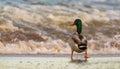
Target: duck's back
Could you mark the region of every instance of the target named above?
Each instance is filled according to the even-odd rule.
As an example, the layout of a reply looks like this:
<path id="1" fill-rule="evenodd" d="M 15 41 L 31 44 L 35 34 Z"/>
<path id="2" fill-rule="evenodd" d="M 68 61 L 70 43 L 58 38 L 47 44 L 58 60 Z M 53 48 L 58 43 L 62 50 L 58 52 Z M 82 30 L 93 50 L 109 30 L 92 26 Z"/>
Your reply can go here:
<path id="1" fill-rule="evenodd" d="M 72 39 L 74 43 L 74 45 L 71 45 L 71 49 L 74 51 L 78 52 L 82 52 L 86 50 L 87 48 L 87 42 L 86 37 L 76 33 L 73 33 L 72 38 Z"/>

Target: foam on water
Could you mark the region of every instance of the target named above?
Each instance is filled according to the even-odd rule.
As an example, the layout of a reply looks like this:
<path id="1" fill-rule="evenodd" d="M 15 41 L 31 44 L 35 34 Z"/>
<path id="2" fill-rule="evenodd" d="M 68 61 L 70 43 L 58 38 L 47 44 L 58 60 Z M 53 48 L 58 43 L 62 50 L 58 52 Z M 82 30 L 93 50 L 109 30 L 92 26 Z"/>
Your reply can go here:
<path id="1" fill-rule="evenodd" d="M 105 54 L 113 54 L 120 53 L 120 43 L 119 39 L 120 33 L 120 12 L 118 3 L 120 2 L 119 0 L 115 0 L 112 4 L 112 0 L 109 3 L 108 0 L 70 0 L 72 1 L 66 0 L 60 0 L 52 2 L 53 1 L 43 0 L 17 0 L 13 2 L 13 0 L 4 0 L 6 1 L 1 1 L 0 12 L 0 53 L 12 53 L 23 54 L 21 53 L 28 54 L 32 54 L 51 53 L 68 53 L 70 52 L 69 41 L 70 36 L 74 31 L 75 33 L 75 28 L 71 26 L 71 25 L 76 18 L 78 18 L 82 19 L 83 23 L 83 34 L 87 37 L 88 41 L 89 53 L 93 53 L 96 54 L 100 53 Z M 102 5 L 105 4 L 105 5 L 101 7 L 96 5 L 96 4 Z M 112 7 L 108 5 L 113 4 L 114 3 L 118 5 L 112 5 Z M 115 10 L 114 6 L 115 7 L 117 8 Z"/>

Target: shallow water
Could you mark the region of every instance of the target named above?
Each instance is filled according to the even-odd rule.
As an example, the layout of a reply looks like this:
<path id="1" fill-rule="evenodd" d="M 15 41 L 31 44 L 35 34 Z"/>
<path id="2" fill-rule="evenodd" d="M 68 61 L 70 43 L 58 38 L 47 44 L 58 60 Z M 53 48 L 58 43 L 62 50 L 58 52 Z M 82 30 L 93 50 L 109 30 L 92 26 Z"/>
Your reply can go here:
<path id="1" fill-rule="evenodd" d="M 120 53 L 120 13 L 120 0 L 0 0 L 0 44 L 1 46 L 0 53 L 16 53 L 20 54 L 25 53 L 31 54 L 52 53 L 69 53 L 70 51 L 69 42 L 70 36 L 74 31 L 75 33 L 75 28 L 71 26 L 71 25 L 76 18 L 78 18 L 82 19 L 83 23 L 83 29 L 82 34 L 83 34 L 87 37 L 89 44 L 88 43 L 89 49 L 89 53 L 93 53 L 96 54 L 100 53 L 105 54 L 113 54 Z"/>

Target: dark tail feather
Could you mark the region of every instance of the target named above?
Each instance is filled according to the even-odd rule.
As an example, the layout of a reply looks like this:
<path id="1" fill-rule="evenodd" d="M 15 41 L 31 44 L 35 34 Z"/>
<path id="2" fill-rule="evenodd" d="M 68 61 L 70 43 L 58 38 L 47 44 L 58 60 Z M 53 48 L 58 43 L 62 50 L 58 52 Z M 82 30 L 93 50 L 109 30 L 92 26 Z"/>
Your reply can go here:
<path id="1" fill-rule="evenodd" d="M 87 49 L 87 45 L 85 44 L 78 44 L 78 48 L 81 50 L 86 50 Z"/>

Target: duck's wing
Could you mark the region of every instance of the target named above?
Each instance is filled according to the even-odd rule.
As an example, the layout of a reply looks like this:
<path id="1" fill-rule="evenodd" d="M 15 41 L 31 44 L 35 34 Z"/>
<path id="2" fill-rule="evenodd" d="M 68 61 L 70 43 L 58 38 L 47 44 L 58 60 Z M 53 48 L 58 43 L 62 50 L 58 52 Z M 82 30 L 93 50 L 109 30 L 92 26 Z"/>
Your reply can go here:
<path id="1" fill-rule="evenodd" d="M 75 33 L 72 35 L 72 41 L 73 39 L 74 43 L 79 44 L 86 44 L 87 46 L 87 40 L 85 36 Z"/>
<path id="2" fill-rule="evenodd" d="M 74 33 L 72 36 L 72 40 L 77 44 L 81 44 L 82 41 L 80 39 L 78 34 Z"/>
<path id="3" fill-rule="evenodd" d="M 86 47 L 87 45 L 87 40 L 85 36 L 81 35 L 82 36 L 81 39 L 79 35 L 79 37 L 81 40 L 81 44 L 85 45 Z"/>

